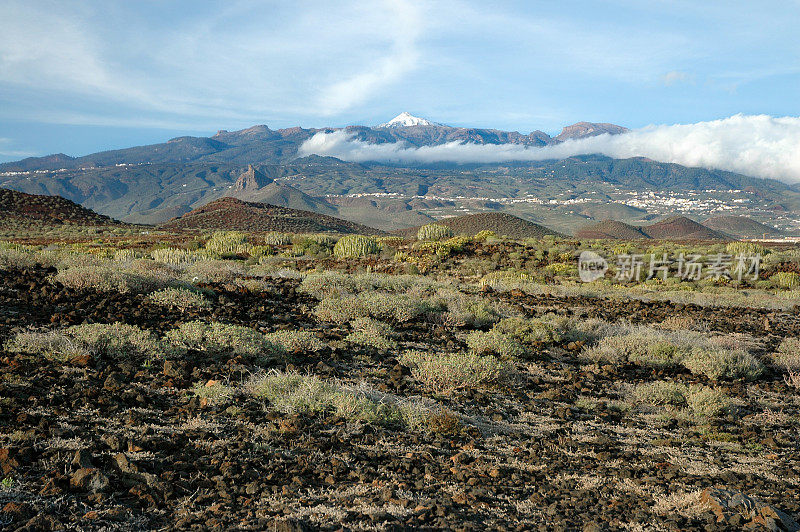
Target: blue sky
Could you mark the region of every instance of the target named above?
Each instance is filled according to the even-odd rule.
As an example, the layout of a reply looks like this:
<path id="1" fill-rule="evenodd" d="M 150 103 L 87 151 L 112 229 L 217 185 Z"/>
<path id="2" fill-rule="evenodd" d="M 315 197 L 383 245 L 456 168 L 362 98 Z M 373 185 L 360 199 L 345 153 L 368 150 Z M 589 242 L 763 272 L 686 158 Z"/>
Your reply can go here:
<path id="1" fill-rule="evenodd" d="M 0 9 L 0 161 L 58 152 L 79 155 L 105 149 L 158 142 L 183 134 L 208 135 L 219 129 L 238 129 L 261 123 L 274 127 L 373 124 L 385 121 L 404 110 L 446 124 L 556 133 L 564 125 L 583 120 L 612 122 L 634 128 L 652 124 L 690 123 L 727 117 L 739 113 L 797 117 L 800 92 L 800 39 L 796 37 L 800 2 L 631 1 L 425 2 L 335 2 L 69 1 L 3 0 Z"/>

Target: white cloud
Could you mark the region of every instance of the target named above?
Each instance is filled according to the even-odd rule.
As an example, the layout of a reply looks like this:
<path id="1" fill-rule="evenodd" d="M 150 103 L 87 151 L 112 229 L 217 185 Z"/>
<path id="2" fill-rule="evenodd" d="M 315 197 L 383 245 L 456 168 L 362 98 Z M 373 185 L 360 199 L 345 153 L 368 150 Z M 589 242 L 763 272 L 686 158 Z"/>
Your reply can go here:
<path id="1" fill-rule="evenodd" d="M 254 2 L 232 2 L 219 9 L 204 5 L 173 19 L 164 18 L 151 7 L 88 1 L 79 5 L 26 0 L 0 1 L 0 19 L 7 23 L 0 35 L 0 87 L 25 95 L 25 102 L 38 95 L 47 102 L 60 102 L 74 114 L 81 114 L 74 123 L 88 123 L 105 112 L 120 125 L 137 123 L 145 112 L 158 120 L 207 124 L 212 117 L 218 127 L 244 123 L 285 120 L 293 116 L 334 116 L 369 99 L 416 68 L 420 55 L 416 42 L 428 23 L 419 4 L 403 0 L 386 0 L 386 4 L 364 4 L 353 0 L 337 4 L 336 10 L 322 0 L 299 6 Z M 9 101 L 10 105 L 0 104 L 0 117 L 19 112 L 20 102 Z"/>
<path id="2" fill-rule="evenodd" d="M 423 19 L 418 6 L 409 2 L 396 0 L 386 3 L 391 14 L 390 18 L 393 22 L 390 32 L 393 41 L 388 54 L 376 63 L 369 65 L 367 69 L 343 80 L 336 82 L 324 90 L 320 98 L 320 103 L 323 115 L 334 115 L 351 108 L 374 95 L 375 91 L 397 80 L 415 68 L 419 59 L 419 53 L 416 42 L 423 29 Z"/>
<path id="3" fill-rule="evenodd" d="M 459 163 L 487 163 L 509 161 L 531 161 L 563 158 L 576 155 L 597 153 L 616 158 L 645 157 L 655 160 L 689 166 L 732 171 L 758 177 L 773 178 L 791 182 L 800 181 L 800 117 L 773 117 L 765 115 L 736 115 L 725 119 L 688 124 L 650 126 L 618 135 L 602 135 L 539 148 L 528 148 L 518 145 L 489 145 L 450 143 L 442 145 L 415 148 L 401 143 L 371 144 L 351 139 L 343 130 L 328 134 L 318 133 L 300 147 L 300 155 L 316 154 L 335 157 L 349 161 L 382 161 L 412 163 L 454 162 Z"/>
<path id="4" fill-rule="evenodd" d="M 694 82 L 694 77 L 690 74 L 683 71 L 670 71 L 663 75 L 661 79 L 662 83 L 667 86 L 671 86 L 679 83 Z"/>

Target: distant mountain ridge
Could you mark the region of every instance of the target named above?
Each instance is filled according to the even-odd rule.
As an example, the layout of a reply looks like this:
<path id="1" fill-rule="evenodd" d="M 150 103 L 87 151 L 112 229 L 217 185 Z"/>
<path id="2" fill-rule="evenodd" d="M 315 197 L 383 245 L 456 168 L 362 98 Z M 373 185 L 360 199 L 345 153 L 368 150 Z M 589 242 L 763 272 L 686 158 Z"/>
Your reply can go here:
<path id="1" fill-rule="evenodd" d="M 219 198 L 228 197 L 321 213 L 388 230 L 416 226 L 434 219 L 466 213 L 504 211 L 545 222 L 569 234 L 588 221 L 611 218 L 637 223 L 654 216 L 635 201 L 638 192 L 694 192 L 687 197 L 703 197 L 706 191 L 738 191 L 749 196 L 739 205 L 758 206 L 761 219 L 770 222 L 791 229 L 794 212 L 800 213 L 800 186 L 723 171 L 688 167 L 641 158 L 615 159 L 600 155 L 584 155 L 552 160 L 472 164 L 442 163 L 355 163 L 317 155 L 298 157 L 298 147 L 318 133 L 342 131 L 360 141 L 373 144 L 402 143 L 411 146 L 434 146 L 449 143 L 504 144 L 546 146 L 594 135 L 616 135 L 627 130 L 614 124 L 581 122 L 565 127 L 555 138 L 539 130 L 529 133 L 442 125 L 404 112 L 379 127 L 354 125 L 343 128 L 287 128 L 274 130 L 263 124 L 236 131 L 220 130 L 211 137 L 177 137 L 163 143 L 101 152 L 80 157 L 58 154 L 0 165 L 0 186 L 28 193 L 59 195 L 105 215 L 131 223 L 159 224 Z M 632 203 L 620 195 L 634 195 Z"/>
<path id="2" fill-rule="evenodd" d="M 467 142 L 481 144 L 518 144 L 526 146 L 544 146 L 559 143 L 569 139 L 609 133 L 614 135 L 628 130 L 624 127 L 603 123 L 581 122 L 565 127 L 556 138 L 537 130 L 526 135 L 515 131 L 445 126 L 404 112 L 388 122 L 374 127 L 355 125 L 342 128 L 309 128 L 295 127 L 273 130 L 263 124 L 237 131 L 221 130 L 211 137 L 182 136 L 171 139 L 164 143 L 99 152 L 79 157 L 57 154 L 0 164 L 0 172 L 10 172 L 103 167 L 122 164 L 184 163 L 273 164 L 285 163 L 295 158 L 301 144 L 317 133 L 329 133 L 341 130 L 353 135 L 355 139 L 370 143 L 405 142 L 413 146 L 431 146 L 454 142 Z"/>

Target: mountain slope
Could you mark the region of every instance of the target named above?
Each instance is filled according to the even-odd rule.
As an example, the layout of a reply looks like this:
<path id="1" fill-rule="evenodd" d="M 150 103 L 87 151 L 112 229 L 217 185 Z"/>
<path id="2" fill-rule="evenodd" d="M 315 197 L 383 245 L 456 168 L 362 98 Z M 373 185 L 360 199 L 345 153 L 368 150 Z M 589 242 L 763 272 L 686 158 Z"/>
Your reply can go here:
<path id="1" fill-rule="evenodd" d="M 68 225 L 97 226 L 122 225 L 120 222 L 85 208 L 67 199 L 57 196 L 27 194 L 7 189 L 0 188 L 0 226 L 8 226 L 22 224 L 36 224 L 49 226 Z"/>
<path id="2" fill-rule="evenodd" d="M 685 167 L 640 159 L 618 160 L 600 156 L 572 157 L 564 160 L 521 163 L 451 166 L 401 167 L 388 165 L 347 163 L 333 158 L 311 156 L 295 160 L 290 164 L 252 164 L 262 174 L 253 185 L 240 185 L 248 190 L 259 190 L 259 185 L 275 180 L 314 198 L 370 195 L 370 199 L 347 213 L 347 218 L 369 208 L 370 201 L 380 208 L 386 203 L 406 202 L 410 198 L 454 198 L 582 198 L 592 194 L 599 202 L 609 190 L 635 191 L 648 190 L 668 191 L 737 189 L 756 191 L 751 195 L 766 207 L 788 205 L 800 195 L 780 181 L 758 179 L 727 172 Z M 161 164 L 0 174 L 0 186 L 33 194 L 59 195 L 96 211 L 127 222 L 157 224 L 228 194 L 251 163 L 241 166 L 224 163 L 202 163 Z M 591 218 L 641 219 L 636 210 L 626 206 L 602 209 L 595 202 L 576 206 Z M 363 222 L 386 218 L 385 213 L 370 212 L 378 217 L 362 218 Z M 403 217 L 406 227 L 423 223 Z M 431 206 L 410 207 L 428 214 Z M 249 135 L 266 134 L 256 131 Z"/>
<path id="3" fill-rule="evenodd" d="M 318 233 L 325 232 L 338 233 L 381 234 L 379 230 L 344 220 L 312 212 L 259 203 L 246 202 L 233 198 L 224 198 L 214 201 L 161 225 L 161 228 L 170 230 L 191 229 L 216 230 L 235 230 L 253 232 L 275 231 L 297 233 Z"/>
<path id="4" fill-rule="evenodd" d="M 265 186 L 256 190 L 246 191 L 233 191 L 226 194 L 225 197 L 234 197 L 241 200 L 250 202 L 263 203 L 290 208 L 317 212 L 317 213 L 333 215 L 337 213 L 337 209 L 332 205 L 322 199 L 313 197 L 293 187 L 273 181 Z"/>
<path id="5" fill-rule="evenodd" d="M 164 143 L 100 152 L 75 158 L 60 154 L 0 164 L 0 172 L 89 168 L 125 164 L 132 165 L 162 163 L 227 163 L 232 165 L 285 163 L 295 158 L 301 144 L 319 132 L 334 132 L 341 128 L 308 129 L 297 127 L 274 130 L 265 125 L 258 125 L 238 131 L 221 130 L 211 137 L 176 137 Z M 539 130 L 526 135 L 514 131 L 444 126 L 406 113 L 402 113 L 390 121 L 375 127 L 349 126 L 343 130 L 360 140 L 371 143 L 405 142 L 414 146 L 431 146 L 454 142 L 468 142 L 482 144 L 520 144 L 528 146 L 543 146 L 560 142 L 570 138 L 579 138 L 596 134 L 623 132 L 627 129 L 611 124 L 596 124 L 584 122 L 565 127 L 559 137 L 553 138 Z"/>
<path id="6" fill-rule="evenodd" d="M 653 224 L 643 228 L 647 235 L 655 239 L 664 240 L 731 240 L 728 236 L 705 226 L 686 217 L 680 216 L 672 216 Z"/>
<path id="7" fill-rule="evenodd" d="M 482 231 L 492 231 L 501 236 L 507 236 L 513 238 L 540 238 L 547 235 L 558 236 L 564 236 L 556 232 L 540 225 L 506 213 L 481 213 L 437 220 L 435 224 L 444 225 L 451 228 L 456 235 L 462 235 L 473 236 Z M 415 236 L 420 227 L 415 227 L 394 232 L 406 236 Z"/>
<path id="8" fill-rule="evenodd" d="M 582 239 L 619 239 L 628 240 L 647 239 L 651 238 L 642 228 L 624 223 L 619 221 L 609 220 L 604 220 L 592 225 L 586 226 L 576 231 L 575 237 Z"/>
<path id="9" fill-rule="evenodd" d="M 773 227 L 744 216 L 721 216 L 711 217 L 703 221 L 703 225 L 712 229 L 739 239 L 744 238 L 750 239 L 761 238 L 779 238 L 785 235 L 783 232 Z"/>
<path id="10" fill-rule="evenodd" d="M 613 124 L 605 123 L 580 122 L 563 128 L 561 133 L 553 139 L 560 142 L 572 139 L 579 139 L 604 134 L 609 134 L 613 135 L 628 132 L 627 128 Z"/>

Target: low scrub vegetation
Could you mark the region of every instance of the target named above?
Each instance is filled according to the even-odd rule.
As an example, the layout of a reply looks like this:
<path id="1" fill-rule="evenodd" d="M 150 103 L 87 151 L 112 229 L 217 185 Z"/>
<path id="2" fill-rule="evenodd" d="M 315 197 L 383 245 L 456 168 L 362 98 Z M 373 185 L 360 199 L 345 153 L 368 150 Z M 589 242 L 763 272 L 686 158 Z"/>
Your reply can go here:
<path id="1" fill-rule="evenodd" d="M 337 242 L 333 249 L 334 255 L 338 258 L 356 258 L 376 254 L 380 252 L 380 246 L 375 238 L 361 235 L 346 235 Z"/>
<path id="2" fill-rule="evenodd" d="M 59 283 L 69 288 L 80 290 L 94 290 L 102 292 L 141 293 L 146 293 L 161 289 L 172 284 L 179 284 L 175 279 L 157 275 L 150 275 L 110 266 L 76 266 L 60 270 L 51 278 L 54 282 Z"/>
<path id="3" fill-rule="evenodd" d="M 218 356 L 223 354 L 238 355 L 259 359 L 272 357 L 284 354 L 286 350 L 284 346 L 268 339 L 265 335 L 253 329 L 246 327 L 215 322 L 206 323 L 199 320 L 181 324 L 178 328 L 167 332 L 166 339 L 178 348 L 204 352 L 214 356 Z"/>
<path id="4" fill-rule="evenodd" d="M 161 358 L 172 353 L 171 349 L 152 333 L 134 326 L 121 323 L 111 324 L 84 324 L 72 326 L 62 330 L 38 332 L 21 332 L 14 336 L 5 346 L 8 351 L 39 355 L 58 361 L 66 361 L 80 355 L 92 355 L 98 357 L 109 357 L 113 359 L 146 359 Z"/>
<path id="5" fill-rule="evenodd" d="M 737 346 L 728 346 L 716 339 L 710 339 L 701 333 L 690 331 L 669 331 L 659 330 L 649 327 L 634 327 L 626 331 L 601 338 L 597 344 L 581 353 L 583 358 L 594 361 L 618 364 L 629 363 L 646 366 L 665 367 L 682 365 L 695 374 L 704 375 L 710 379 L 739 379 L 752 380 L 760 376 L 764 370 L 763 364 L 750 353 Z"/>
<path id="6" fill-rule="evenodd" d="M 433 223 L 420 227 L 417 233 L 418 240 L 444 240 L 453 236 L 453 232 L 451 228 L 440 224 Z"/>
<path id="7" fill-rule="evenodd" d="M 772 355 L 772 359 L 775 365 L 787 372 L 800 372 L 800 338 L 794 337 L 790 337 L 782 340 L 776 352 Z"/>
<path id="8" fill-rule="evenodd" d="M 481 331 L 475 331 L 469 334 L 466 338 L 466 342 L 470 352 L 475 355 L 495 355 L 503 359 L 508 359 L 517 357 L 521 357 L 526 354 L 526 349 L 524 345 L 512 336 L 493 329 L 487 332 Z"/>
<path id="9" fill-rule="evenodd" d="M 391 339 L 392 329 L 388 324 L 365 317 L 360 317 L 354 319 L 350 324 L 352 331 L 345 339 L 351 344 L 372 347 L 378 349 L 391 349 L 397 347 L 397 342 Z"/>
<path id="10" fill-rule="evenodd" d="M 190 309 L 194 309 L 207 308 L 211 306 L 211 302 L 203 295 L 196 291 L 183 288 L 166 288 L 149 294 L 147 299 L 154 304 L 178 310 L 184 312 Z"/>
<path id="11" fill-rule="evenodd" d="M 638 403 L 656 407 L 667 406 L 676 408 L 675 412 L 679 413 L 681 408 L 685 407 L 686 412 L 699 419 L 713 418 L 724 414 L 730 408 L 730 399 L 725 393 L 719 390 L 705 386 L 692 384 L 688 386 L 682 383 L 667 381 L 658 381 L 636 385 L 633 391 L 634 400 Z"/>
<path id="12" fill-rule="evenodd" d="M 315 376 L 275 371 L 253 377 L 246 385 L 246 389 L 254 396 L 268 400 L 271 407 L 286 413 L 323 414 L 333 414 L 349 420 L 380 425 L 401 425 L 413 429 L 426 428 L 432 415 L 432 411 L 420 403 L 402 399 L 379 392 L 368 387 L 343 385 L 335 381 L 328 381 Z"/>
<path id="13" fill-rule="evenodd" d="M 325 343 L 320 340 L 313 332 L 301 330 L 281 330 L 265 334 L 266 340 L 272 344 L 280 346 L 285 352 L 293 354 L 312 353 L 320 351 L 325 348 Z"/>
<path id="14" fill-rule="evenodd" d="M 502 384 L 508 380 L 511 374 L 511 370 L 508 364 L 493 356 L 482 356 L 471 353 L 435 353 L 416 351 L 410 351 L 403 354 L 400 360 L 403 364 L 411 368 L 413 376 L 424 383 L 437 392 L 448 393 L 464 388 L 479 388 L 492 387 Z"/>

